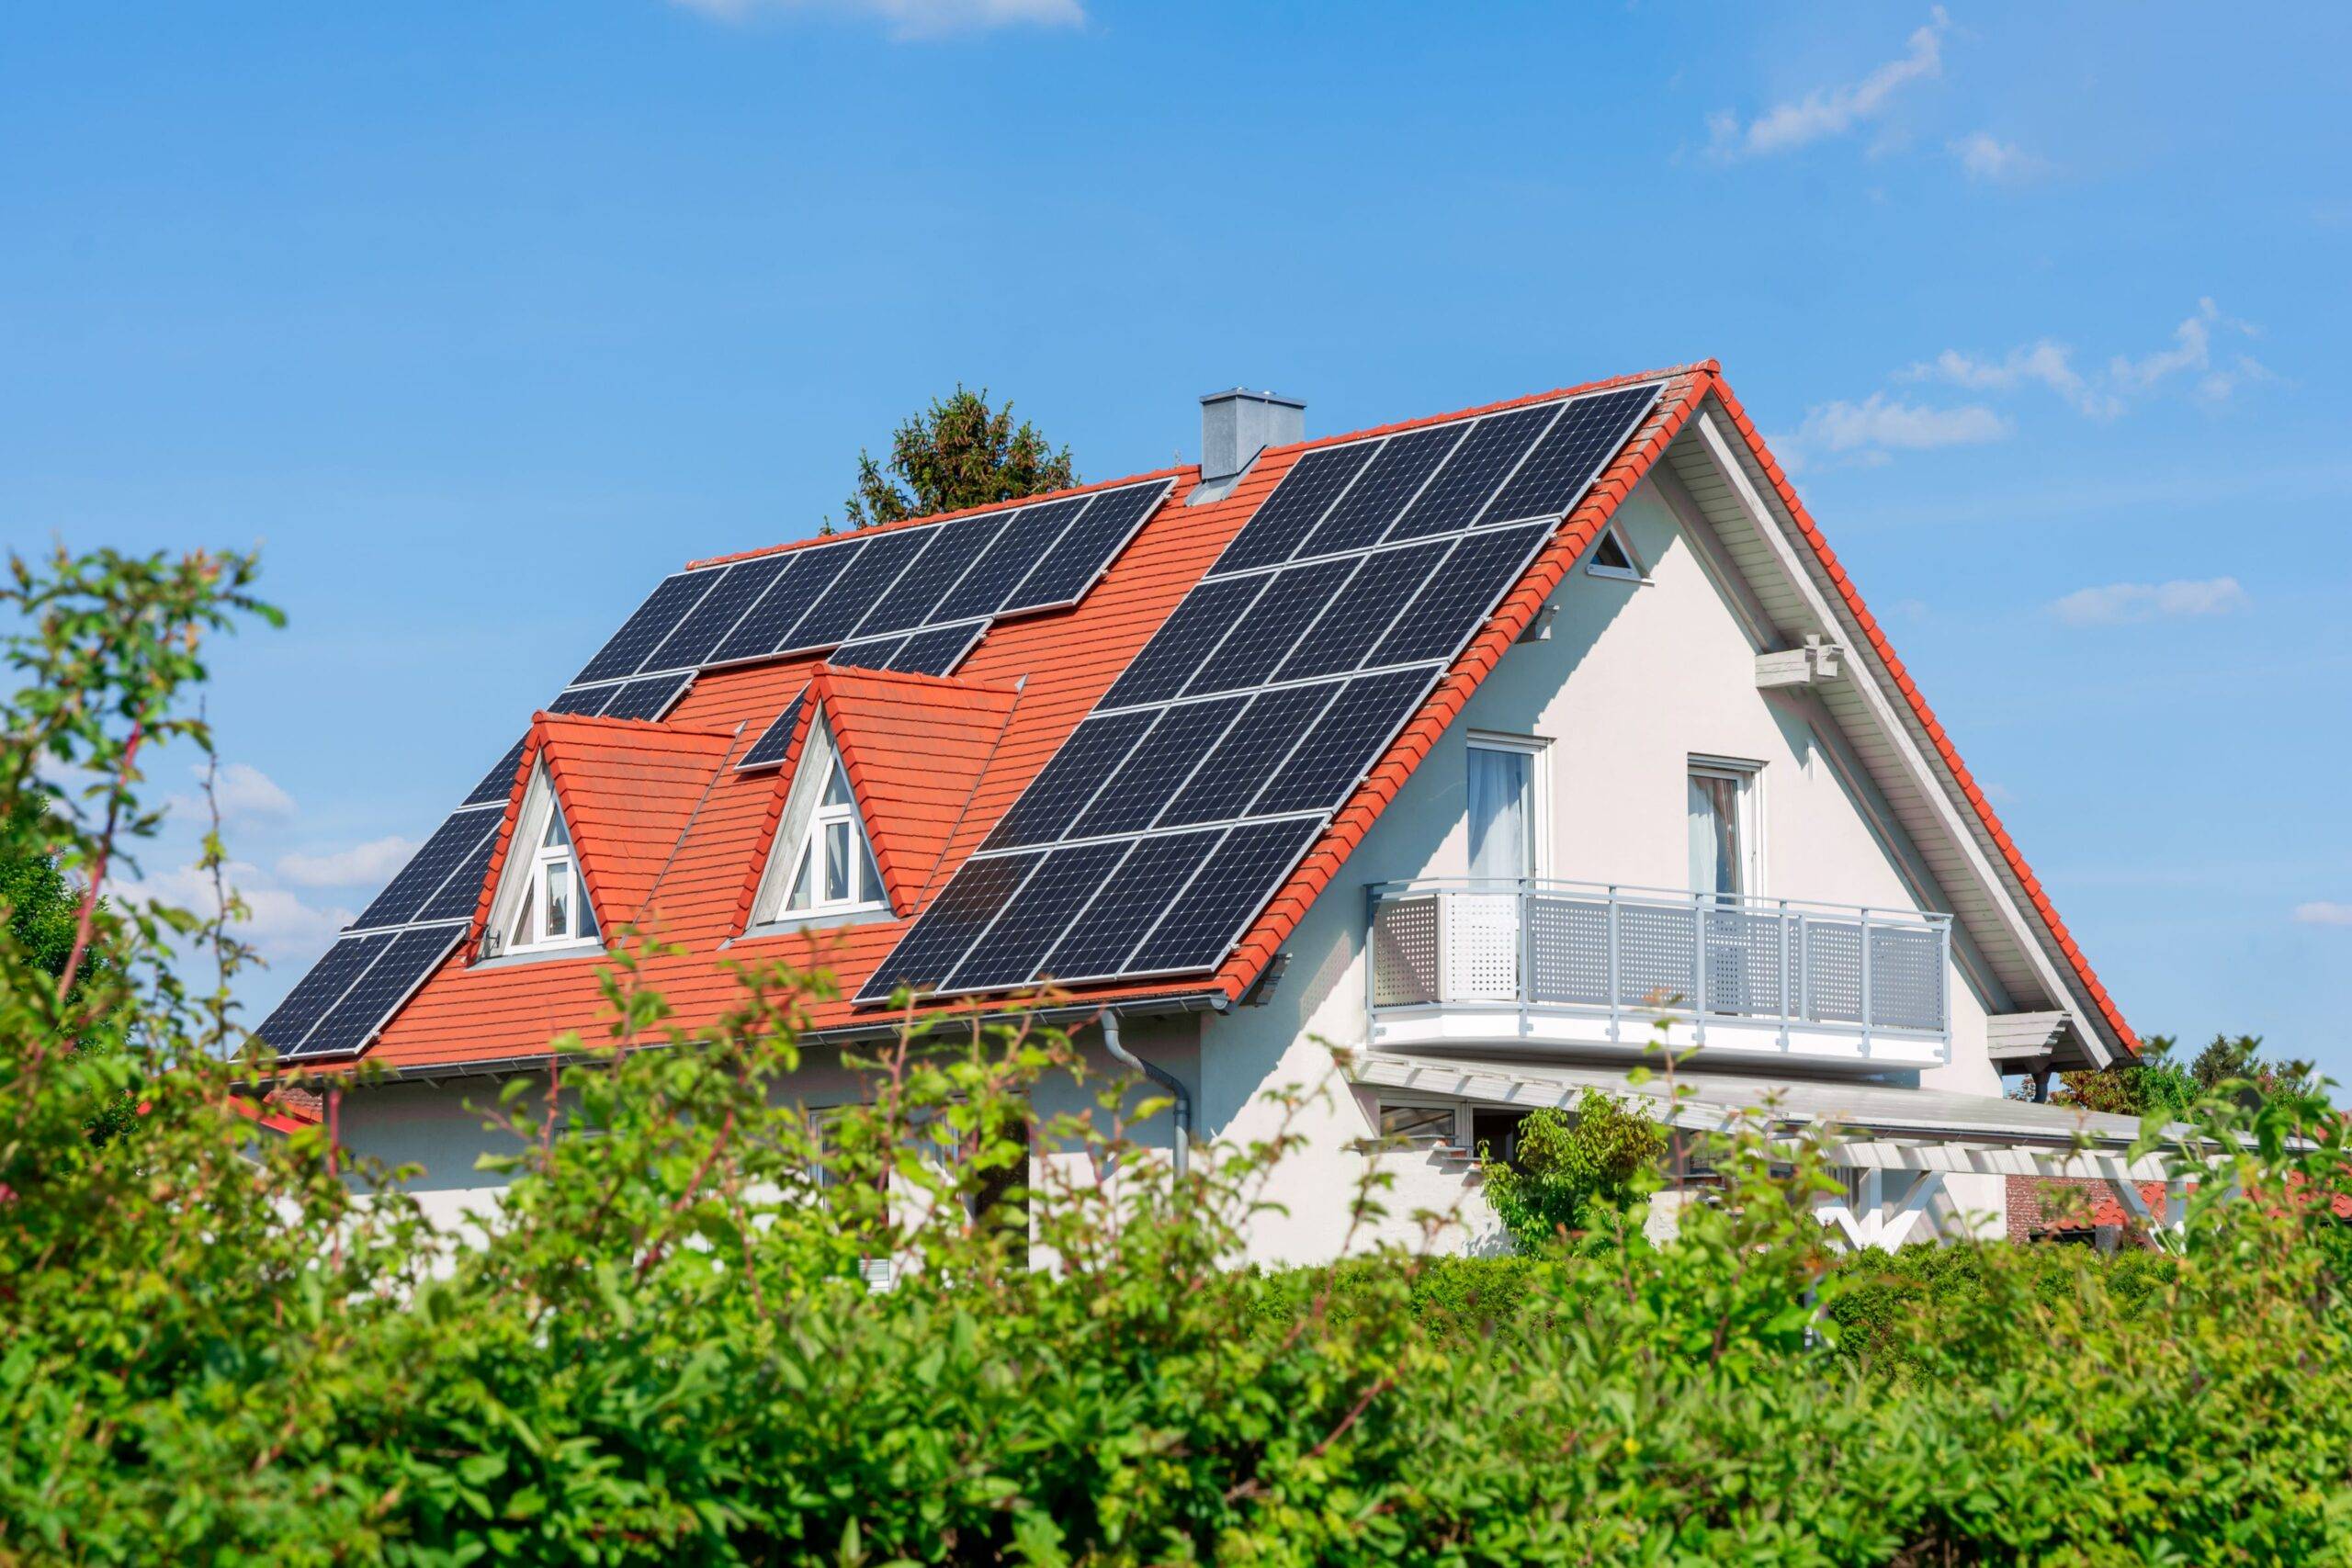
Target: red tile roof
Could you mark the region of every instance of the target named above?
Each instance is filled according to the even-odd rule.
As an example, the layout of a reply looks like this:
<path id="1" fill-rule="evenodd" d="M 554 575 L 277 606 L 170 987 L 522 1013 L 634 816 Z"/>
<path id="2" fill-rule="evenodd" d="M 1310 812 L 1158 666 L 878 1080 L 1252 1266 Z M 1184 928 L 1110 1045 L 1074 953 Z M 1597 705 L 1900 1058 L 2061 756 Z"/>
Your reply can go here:
<path id="1" fill-rule="evenodd" d="M 739 996 L 739 980 L 719 959 L 779 960 L 832 969 L 846 998 L 1026 785 L 1303 453 L 1372 431 L 1268 449 L 1228 495 L 1194 507 L 1197 468 L 1172 469 L 1174 491 L 1076 606 L 1000 621 L 950 680 L 836 669 L 808 658 L 706 671 L 663 724 L 540 716 L 532 734 L 558 775 L 607 933 L 638 923 L 675 947 L 645 962 L 641 983 L 661 988 L 682 1026 L 713 1020 Z M 1713 397 L 1789 509 L 2086 987 L 2127 1044 L 2132 1037 L 1853 587 L 1712 362 L 1532 395 L 1491 409 L 1663 377 L 1668 384 L 1652 413 L 1473 639 L 1215 976 L 1082 987 L 1086 1000 L 1183 993 L 1236 999 L 1254 982 L 1418 763 L 1694 412 Z M 899 918 L 825 932 L 743 937 L 743 921 L 811 716 L 821 706 L 833 725 Z M 469 966 L 468 942 L 392 1020 L 368 1055 L 397 1069 L 503 1060 L 540 1054 L 559 1031 L 596 1027 L 603 1011 L 593 958 L 505 966 Z M 738 774 L 729 763 L 806 687 L 814 698 L 782 771 Z M 817 1028 L 872 1023 L 876 1016 L 837 998 L 817 1004 L 808 1021 Z M 1380 429 L 1396 431 L 1489 410 L 1468 410 Z"/>

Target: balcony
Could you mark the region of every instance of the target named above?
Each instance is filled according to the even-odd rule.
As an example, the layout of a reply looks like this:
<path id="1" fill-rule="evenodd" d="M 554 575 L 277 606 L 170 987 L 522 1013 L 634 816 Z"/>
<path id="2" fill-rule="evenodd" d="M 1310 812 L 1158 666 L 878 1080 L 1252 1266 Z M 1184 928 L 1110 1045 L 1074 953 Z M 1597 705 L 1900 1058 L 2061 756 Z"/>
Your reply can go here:
<path id="1" fill-rule="evenodd" d="M 1949 1059 L 1949 915 L 1553 880 L 1387 882 L 1371 886 L 1368 978 L 1371 1043 L 1375 1046 L 1543 1044 L 1640 1051 L 1667 1046 L 1892 1066 L 1930 1066 Z"/>

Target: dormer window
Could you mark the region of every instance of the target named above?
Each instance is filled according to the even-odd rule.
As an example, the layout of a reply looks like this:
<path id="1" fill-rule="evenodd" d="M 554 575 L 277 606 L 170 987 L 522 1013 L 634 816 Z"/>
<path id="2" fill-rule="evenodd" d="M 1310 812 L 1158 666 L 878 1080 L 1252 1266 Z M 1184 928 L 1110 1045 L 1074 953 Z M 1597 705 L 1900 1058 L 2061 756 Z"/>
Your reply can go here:
<path id="1" fill-rule="evenodd" d="M 828 748 L 823 788 L 798 854 L 783 910 L 787 915 L 871 909 L 880 905 L 883 897 L 879 874 L 838 756 Z"/>
<path id="2" fill-rule="evenodd" d="M 484 942 L 484 956 L 593 948 L 600 945 L 600 928 L 563 812 L 543 764 L 535 769 L 526 789 L 507 859 L 492 905 Z"/>
<path id="3" fill-rule="evenodd" d="M 580 877 L 576 855 L 560 810 L 550 811 L 541 840 L 532 857 L 520 902 L 508 931 L 506 947 L 511 952 L 531 951 L 592 941 L 599 935 L 594 915 Z"/>
<path id="4" fill-rule="evenodd" d="M 820 716 L 813 724 L 784 807 L 774 850 L 754 904 L 752 927 L 781 923 L 806 925 L 889 915 L 889 903 L 847 773 L 828 725 Z"/>

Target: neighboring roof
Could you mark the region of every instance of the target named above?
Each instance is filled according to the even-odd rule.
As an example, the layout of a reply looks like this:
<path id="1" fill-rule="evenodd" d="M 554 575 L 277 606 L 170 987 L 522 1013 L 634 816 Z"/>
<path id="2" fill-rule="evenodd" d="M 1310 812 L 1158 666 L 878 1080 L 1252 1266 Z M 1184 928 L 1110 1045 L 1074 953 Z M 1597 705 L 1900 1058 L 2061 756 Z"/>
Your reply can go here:
<path id="1" fill-rule="evenodd" d="M 807 657 L 704 670 L 662 724 L 542 716 L 533 732 L 571 782 L 575 777 L 602 840 L 582 853 L 606 929 L 649 924 L 674 949 L 646 960 L 639 982 L 662 988 L 680 1026 L 714 1020 L 740 996 L 738 977 L 719 960 L 778 959 L 831 968 L 846 998 L 1033 779 L 1302 455 L 1325 446 L 1629 383 L 1664 381 L 1652 412 L 1465 648 L 1216 972 L 1195 978 L 1090 985 L 1075 994 L 1083 1002 L 1170 997 L 1229 1005 L 1250 989 L 1417 765 L 1661 455 L 1703 406 L 1719 407 L 1773 484 L 1984 826 L 2054 934 L 2064 963 L 2127 1047 L 2132 1038 L 1827 547 L 1710 361 L 1266 450 L 1229 492 L 1193 506 L 1198 468 L 1172 469 L 1173 489 L 1091 591 L 1071 607 L 1000 619 L 949 681 L 846 670 Z M 750 744 L 805 688 L 818 691 L 801 727 L 823 705 L 842 747 L 899 918 L 826 931 L 744 937 L 742 922 L 805 734 L 778 772 L 735 773 L 721 758 Z M 468 943 L 388 1023 L 368 1058 L 404 1071 L 531 1058 L 560 1030 L 594 1025 L 604 1010 L 594 964 L 582 959 L 497 967 L 467 964 Z M 818 1030 L 873 1026 L 877 1013 L 829 999 L 814 1005 L 808 1021 Z"/>
<path id="2" fill-rule="evenodd" d="M 784 792 L 797 768 L 815 714 L 821 711 L 841 757 L 894 910 L 918 910 L 940 880 L 941 862 L 1005 732 L 1019 694 L 1011 687 L 984 686 L 968 681 L 828 665 L 813 673 L 797 733 L 781 771 L 775 806 L 780 815 Z M 744 916 L 770 846 L 764 841 L 746 884 Z"/>

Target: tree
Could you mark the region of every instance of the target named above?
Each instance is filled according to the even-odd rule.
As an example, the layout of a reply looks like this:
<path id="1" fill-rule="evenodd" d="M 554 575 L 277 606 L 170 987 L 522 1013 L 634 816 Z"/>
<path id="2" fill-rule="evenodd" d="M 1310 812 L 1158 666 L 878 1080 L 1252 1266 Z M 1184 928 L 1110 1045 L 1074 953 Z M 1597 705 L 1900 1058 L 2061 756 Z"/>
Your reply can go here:
<path id="1" fill-rule="evenodd" d="M 1640 1111 L 1596 1090 L 1587 1089 L 1573 1119 L 1554 1107 L 1533 1110 L 1521 1122 L 1514 1158 L 1506 1164 L 1482 1145 L 1486 1197 L 1512 1239 L 1522 1250 L 1535 1251 L 1597 1224 L 1604 1209 L 1623 1213 L 1649 1190 L 1649 1181 L 1667 1148 L 1663 1130 Z"/>
<path id="2" fill-rule="evenodd" d="M 2249 1107 L 2287 1093 L 2307 1092 L 2313 1065 L 2306 1061 L 2267 1062 L 2260 1059 L 2261 1037 L 2246 1034 L 2232 1037 L 2218 1033 L 2185 1067 L 2177 1058 L 2177 1038 L 2163 1034 L 2144 1040 L 2138 1060 L 2116 1063 L 2099 1070 L 2063 1073 L 2055 1101 L 2109 1114 L 2180 1118 L 2197 1100 L 2229 1094 Z"/>
<path id="3" fill-rule="evenodd" d="M 861 449 L 856 487 L 843 507 L 851 526 L 859 527 L 1012 500 L 1070 487 L 1079 481 L 1068 446 L 1056 450 L 1032 423 L 1013 424 L 1012 401 L 992 410 L 986 388 L 973 393 L 959 383 L 953 394 L 907 419 L 895 431 L 886 465 Z"/>

